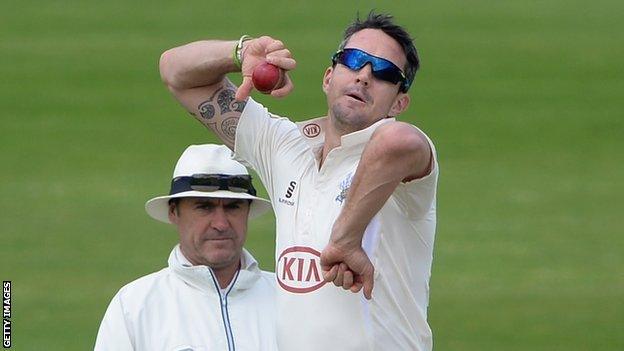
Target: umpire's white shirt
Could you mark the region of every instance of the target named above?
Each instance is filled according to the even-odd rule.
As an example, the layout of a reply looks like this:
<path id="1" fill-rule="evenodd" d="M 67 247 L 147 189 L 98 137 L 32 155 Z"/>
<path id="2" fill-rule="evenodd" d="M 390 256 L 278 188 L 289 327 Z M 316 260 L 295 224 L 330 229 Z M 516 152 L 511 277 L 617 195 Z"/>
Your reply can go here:
<path id="1" fill-rule="evenodd" d="M 276 350 L 275 329 L 275 279 L 273 274 L 261 271 L 253 257 L 244 249 L 241 261 L 242 267 L 228 288 L 219 289 L 212 272 L 207 266 L 191 266 L 176 245 L 169 258 L 169 267 L 136 280 L 121 288 L 110 304 L 102 321 L 96 341 L 95 350 L 123 351 L 128 350 L 168 350 L 191 351 Z"/>
<path id="2" fill-rule="evenodd" d="M 362 245 L 376 268 L 372 301 L 365 300 L 362 294 L 354 294 L 330 284 L 323 284 L 319 256 L 328 241 L 333 223 L 340 212 L 364 147 L 377 127 L 394 119 L 384 119 L 368 128 L 343 136 L 340 147 L 331 150 L 319 171 L 319 163 L 324 137 L 326 117 L 295 124 L 288 120 L 271 114 L 261 105 L 249 98 L 237 128 L 235 151 L 237 159 L 247 163 L 257 171 L 271 198 L 276 216 L 277 234 L 276 257 L 276 273 L 279 285 L 277 295 L 277 322 L 278 344 L 281 351 L 328 350 L 407 350 L 429 351 L 432 347 L 431 330 L 426 320 L 436 217 L 436 192 L 438 169 L 434 147 L 430 140 L 434 156 L 432 172 L 423 178 L 400 184 L 366 229 Z"/>

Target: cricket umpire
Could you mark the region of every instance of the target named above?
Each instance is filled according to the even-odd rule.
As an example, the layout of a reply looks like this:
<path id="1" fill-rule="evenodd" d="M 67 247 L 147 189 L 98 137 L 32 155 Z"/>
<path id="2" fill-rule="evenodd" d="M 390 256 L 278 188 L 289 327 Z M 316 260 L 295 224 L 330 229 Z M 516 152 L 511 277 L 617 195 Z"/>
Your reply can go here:
<path id="1" fill-rule="evenodd" d="M 236 157 L 256 170 L 270 195 L 277 218 L 276 273 L 279 285 L 277 292 L 277 334 L 279 350 L 409 350 L 428 351 L 432 349 L 432 334 L 426 318 L 436 222 L 436 197 L 438 166 L 433 142 L 417 127 L 396 119 L 410 104 L 409 90 L 419 66 L 417 51 L 409 34 L 388 15 L 371 12 L 366 19 L 357 19 L 346 28 L 343 39 L 324 72 L 322 88 L 327 100 L 327 116 L 298 123 L 275 115 L 250 97 L 253 70 L 266 61 L 287 72 L 297 65 L 289 49 L 279 40 L 266 36 L 228 41 L 212 40 L 194 42 L 163 52 L 160 62 L 161 77 L 176 99 L 201 122 L 216 133 L 235 153 Z M 270 93 L 274 97 L 286 96 L 294 85 L 286 74 L 280 85 Z M 238 89 L 225 74 L 242 72 L 243 80 Z"/>
<path id="2" fill-rule="evenodd" d="M 273 273 L 261 271 L 252 255 L 242 247 L 246 240 L 248 219 L 268 211 L 271 207 L 268 201 L 258 197 L 245 167 L 231 158 L 231 151 L 223 145 L 192 145 L 185 150 L 176 164 L 169 195 L 156 197 L 146 202 L 145 209 L 152 218 L 176 226 L 179 236 L 179 242 L 169 256 L 168 267 L 138 279 L 121 288 L 112 300 L 101 323 L 94 350 L 176 350 L 180 351 L 207 350 L 276 350 L 275 323 L 275 277 Z"/>

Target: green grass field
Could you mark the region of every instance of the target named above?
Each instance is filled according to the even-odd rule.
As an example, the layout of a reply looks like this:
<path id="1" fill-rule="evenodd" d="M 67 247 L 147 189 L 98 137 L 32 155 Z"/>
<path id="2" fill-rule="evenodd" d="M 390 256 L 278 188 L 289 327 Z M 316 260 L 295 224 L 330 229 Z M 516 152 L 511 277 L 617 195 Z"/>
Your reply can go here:
<path id="1" fill-rule="evenodd" d="M 408 1 L 321 3 L 279 0 L 269 4 L 222 1 L 93 2 L 89 1 L 4 2 L 0 15 L 0 194 L 0 276 L 13 282 L 13 349 L 18 350 L 83 350 L 92 348 L 99 323 L 111 297 L 125 283 L 164 266 L 177 237 L 172 228 L 149 219 L 142 207 L 147 198 L 166 192 L 175 161 L 187 144 L 213 142 L 215 138 L 181 110 L 160 82 L 157 64 L 161 52 L 176 45 L 203 38 L 235 39 L 245 33 L 256 36 L 267 34 L 284 40 L 299 63 L 292 75 L 296 88 L 290 97 L 280 100 L 255 95 L 275 112 L 299 120 L 326 113 L 326 104 L 320 87 L 322 74 L 345 28 L 358 9 L 365 14 L 371 7 L 391 12 L 415 35 L 423 66 L 411 91 L 412 105 L 402 118 L 418 125 L 436 141 L 441 168 L 438 202 L 438 225 L 429 314 L 436 350 L 601 350 L 624 350 L 624 186 L 623 137 L 624 59 L 622 1 Z M 273 218 L 266 216 L 251 225 L 248 246 L 267 270 L 273 268 Z"/>

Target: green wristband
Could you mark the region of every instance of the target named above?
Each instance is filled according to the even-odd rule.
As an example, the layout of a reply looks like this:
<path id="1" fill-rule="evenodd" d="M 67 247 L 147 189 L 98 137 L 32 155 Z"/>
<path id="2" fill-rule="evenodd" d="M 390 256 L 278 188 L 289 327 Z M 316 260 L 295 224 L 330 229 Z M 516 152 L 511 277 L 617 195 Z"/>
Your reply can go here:
<path id="1" fill-rule="evenodd" d="M 233 61 L 236 67 L 240 70 L 242 66 L 242 46 L 244 41 L 252 39 L 249 35 L 242 35 L 238 41 L 237 45 L 234 47 L 232 55 Z"/>

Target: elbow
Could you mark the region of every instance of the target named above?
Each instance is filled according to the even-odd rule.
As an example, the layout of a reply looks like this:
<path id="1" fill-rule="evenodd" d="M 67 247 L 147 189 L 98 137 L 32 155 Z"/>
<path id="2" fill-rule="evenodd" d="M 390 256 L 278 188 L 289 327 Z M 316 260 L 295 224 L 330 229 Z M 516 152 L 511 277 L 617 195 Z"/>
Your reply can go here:
<path id="1" fill-rule="evenodd" d="M 409 124 L 402 122 L 397 122 L 393 123 L 388 123 L 378 128 L 373 135 L 373 140 L 379 144 L 382 155 L 380 159 L 391 160 L 402 165 L 401 177 L 406 177 L 420 175 L 428 169 L 431 158 L 431 149 L 428 141 L 424 134 Z"/>
<path id="2" fill-rule="evenodd" d="M 388 155 L 396 155 L 401 156 L 417 154 L 429 149 L 428 143 L 424 135 L 418 130 L 411 125 L 403 122 L 395 122 L 393 123 L 388 123 L 378 128 L 373 135 L 373 140 L 379 143 L 382 148 Z"/>
<path id="3" fill-rule="evenodd" d="M 175 87 L 176 82 L 175 75 L 175 71 L 173 70 L 173 66 L 172 61 L 174 56 L 171 49 L 162 53 L 160 57 L 159 64 L 159 70 L 161 79 L 164 84 L 169 87 Z"/>

